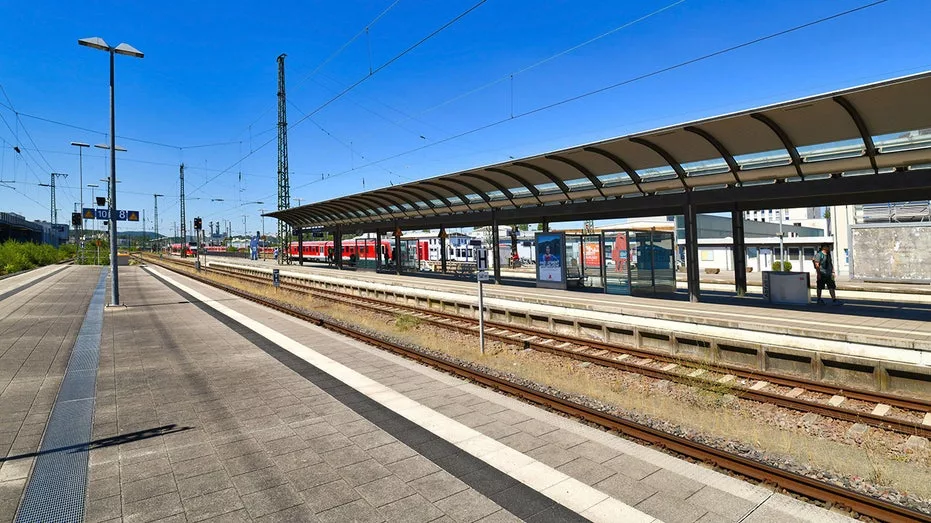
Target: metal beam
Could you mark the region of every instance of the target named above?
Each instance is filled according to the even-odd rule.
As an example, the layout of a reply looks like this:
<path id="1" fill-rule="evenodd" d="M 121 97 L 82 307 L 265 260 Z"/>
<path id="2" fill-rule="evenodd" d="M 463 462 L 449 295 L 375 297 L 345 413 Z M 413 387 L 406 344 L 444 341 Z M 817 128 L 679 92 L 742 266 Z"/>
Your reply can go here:
<path id="1" fill-rule="evenodd" d="M 673 169 L 678 177 L 684 188 L 688 191 L 690 188 L 687 183 L 687 175 L 679 162 L 673 158 L 671 154 L 658 145 L 642 138 L 635 137 L 630 139 L 630 141 L 649 148 L 661 156 Z"/>
<path id="2" fill-rule="evenodd" d="M 779 139 L 790 156 L 792 163 L 795 167 L 798 176 L 804 181 L 804 175 L 801 168 L 801 160 L 796 147 L 791 140 L 786 132 L 772 120 L 766 116 L 760 113 L 754 113 L 749 116 L 759 121 L 766 125 Z"/>
<path id="3" fill-rule="evenodd" d="M 444 177 L 441 181 L 449 183 L 454 183 L 462 186 L 472 191 L 483 200 L 488 207 L 492 209 L 491 201 L 490 197 L 486 193 L 486 192 L 471 184 L 463 181 L 456 178 L 448 177 Z"/>
<path id="4" fill-rule="evenodd" d="M 740 167 L 731 153 L 727 149 L 715 136 L 701 128 L 693 126 L 686 126 L 684 130 L 700 136 L 715 148 L 727 164 L 735 180 L 739 184 L 743 183 L 739 177 Z"/>
<path id="5" fill-rule="evenodd" d="M 331 221 L 335 223 L 346 218 L 338 213 L 340 212 L 335 211 L 325 203 L 320 203 L 315 206 L 316 211 L 317 210 L 325 216 Z"/>
<path id="6" fill-rule="evenodd" d="M 564 182 L 546 169 L 530 163 L 518 161 L 513 163 L 512 165 L 526 168 L 537 172 L 545 177 L 558 186 L 565 196 L 567 200 L 572 200 L 569 195 L 570 189 Z"/>
<path id="7" fill-rule="evenodd" d="M 409 184 L 405 186 L 405 187 L 411 190 L 417 189 L 415 190 L 421 191 L 425 193 L 429 196 L 435 198 L 439 200 L 447 207 L 451 207 L 451 202 L 445 197 L 439 193 L 431 189 L 425 188 L 418 185 Z M 434 209 L 435 207 L 430 201 L 426 200 L 424 201 Z"/>
<path id="8" fill-rule="evenodd" d="M 376 212 L 378 208 L 382 208 L 391 212 L 391 205 L 395 205 L 390 201 L 386 202 L 371 194 L 362 194 L 346 197 L 343 199 L 360 201 L 372 206 L 372 210 Z"/>
<path id="9" fill-rule="evenodd" d="M 512 206 L 515 206 L 513 194 L 506 187 L 494 180 L 486 176 L 469 172 L 470 173 L 460 173 L 458 177 L 468 177 L 483 181 L 494 187 L 502 193 Z"/>
<path id="10" fill-rule="evenodd" d="M 428 181 L 423 181 L 419 182 L 419 185 L 426 185 L 436 187 L 450 192 L 462 201 L 462 204 L 472 210 L 469 199 L 466 196 L 466 195 L 457 189 L 448 187 L 448 186 L 438 183 L 441 180 L 432 180 Z"/>
<path id="11" fill-rule="evenodd" d="M 866 153 L 869 158 L 871 166 L 874 171 L 874 174 L 878 174 L 878 169 L 876 161 L 877 150 L 876 149 L 870 133 L 865 122 L 862 117 L 850 101 L 842 96 L 836 96 L 832 99 L 843 107 L 855 124 L 860 134 L 866 149 Z"/>
<path id="12" fill-rule="evenodd" d="M 645 193 L 641 186 L 642 180 L 635 170 L 631 168 L 629 164 L 618 156 L 608 151 L 595 147 L 585 147 L 585 151 L 600 155 L 610 160 L 624 171 L 635 185 L 640 193 L 645 195 Z"/>
<path id="13" fill-rule="evenodd" d="M 335 201 L 330 201 L 320 205 L 325 205 L 325 208 L 329 210 L 335 214 L 340 217 L 340 221 L 347 221 L 351 222 L 355 219 L 360 218 L 354 214 L 346 209 L 345 204 L 341 205 Z"/>
<path id="14" fill-rule="evenodd" d="M 390 187 L 381 189 L 382 192 L 388 192 L 396 195 L 405 203 L 409 204 L 417 214 L 423 216 L 423 213 L 422 213 L 414 200 L 409 199 L 408 194 L 401 190 L 397 187 Z"/>
<path id="15" fill-rule="evenodd" d="M 572 167 L 581 173 L 584 177 L 588 179 L 602 197 L 605 197 L 603 190 L 602 192 L 603 183 L 588 169 L 576 161 L 557 155 L 548 155 L 544 158 L 561 162 Z"/>
<path id="16" fill-rule="evenodd" d="M 484 169 L 487 171 L 497 173 L 508 177 L 516 181 L 524 187 L 534 196 L 538 203 L 543 204 L 539 197 L 540 191 L 532 184 L 521 176 L 501 168 L 492 167 Z"/>
<path id="17" fill-rule="evenodd" d="M 412 191 L 410 187 L 406 186 L 396 186 L 391 188 L 391 190 L 409 195 L 420 200 L 423 203 L 428 206 L 431 211 L 435 214 L 438 214 L 435 205 L 422 195 L 416 192 Z M 415 205 L 415 208 L 420 212 L 420 208 Z"/>
<path id="18" fill-rule="evenodd" d="M 350 202 L 342 200 L 334 200 L 326 203 L 334 208 L 341 210 L 345 214 L 346 214 L 351 218 L 360 218 L 365 215 L 360 215 L 358 210 Z"/>

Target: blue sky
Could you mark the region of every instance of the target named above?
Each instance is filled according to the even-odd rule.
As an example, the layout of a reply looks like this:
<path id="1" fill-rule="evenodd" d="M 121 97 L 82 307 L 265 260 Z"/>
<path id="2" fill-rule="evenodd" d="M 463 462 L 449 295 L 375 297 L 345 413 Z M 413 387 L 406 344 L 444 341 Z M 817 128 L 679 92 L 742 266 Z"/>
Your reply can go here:
<path id="1" fill-rule="evenodd" d="M 69 172 L 68 179 L 57 179 L 59 222 L 66 222 L 78 197 L 78 152 L 69 142 L 103 143 L 109 126 L 107 55 L 78 45 L 77 38 L 99 36 L 112 45 L 126 41 L 147 54 L 144 59 L 116 57 L 117 143 L 129 150 L 118 155 L 118 208 L 145 211 L 152 230 L 153 192 L 167 195 L 159 201 L 160 232 L 169 232 L 178 220 L 178 164 L 186 164 L 187 220 L 230 221 L 234 232 L 260 229 L 259 209 L 276 207 L 276 56 L 287 52 L 288 122 L 293 125 L 353 83 L 369 78 L 289 131 L 291 196 L 307 203 L 702 117 L 931 69 L 931 4 L 926 0 L 891 0 L 844 17 L 528 116 L 528 111 L 819 18 L 871 3 L 867 0 L 789 0 L 765 2 L 695 0 L 546 2 L 489 0 L 386 67 L 379 67 L 476 4 L 479 0 L 319 1 L 283 1 L 272 4 L 209 1 L 199 2 L 5 2 L 0 9 L 0 83 L 7 96 L 0 95 L 0 211 L 14 211 L 32 219 L 49 219 L 48 172 Z M 84 156 L 84 184 L 97 183 L 106 175 L 105 151 L 89 148 Z M 651 14 L 655 14 L 565 54 L 560 53 Z M 495 122 L 503 123 L 456 139 L 443 140 Z M 273 219 L 264 220 L 267 232 L 277 228 Z M 141 229 L 141 224 L 121 224 L 121 229 Z M 525 68 L 558 54 L 538 67 Z"/>

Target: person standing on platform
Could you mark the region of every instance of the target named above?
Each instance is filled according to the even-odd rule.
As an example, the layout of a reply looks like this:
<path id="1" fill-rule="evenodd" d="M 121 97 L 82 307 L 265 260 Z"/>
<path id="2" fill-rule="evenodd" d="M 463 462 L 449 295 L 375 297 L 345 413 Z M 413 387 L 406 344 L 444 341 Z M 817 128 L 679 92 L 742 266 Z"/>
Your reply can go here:
<path id="1" fill-rule="evenodd" d="M 822 298 L 822 290 L 827 287 L 832 299 L 832 304 L 837 305 L 843 304 L 836 297 L 835 271 L 834 270 L 830 244 L 822 244 L 821 249 L 812 259 L 817 272 L 817 304 L 822 305 L 826 304 Z"/>
<path id="2" fill-rule="evenodd" d="M 259 238 L 259 232 L 257 231 L 255 235 L 251 238 L 250 243 L 250 260 L 258 260 Z"/>

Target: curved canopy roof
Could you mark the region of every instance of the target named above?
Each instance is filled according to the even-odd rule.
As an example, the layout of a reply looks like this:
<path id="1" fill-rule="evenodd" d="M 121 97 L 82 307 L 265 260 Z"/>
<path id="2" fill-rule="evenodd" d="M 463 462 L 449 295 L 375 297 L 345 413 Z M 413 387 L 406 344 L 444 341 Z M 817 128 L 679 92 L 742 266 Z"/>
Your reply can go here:
<path id="1" fill-rule="evenodd" d="M 616 200 L 617 217 L 623 215 L 627 203 L 674 193 L 720 191 L 791 181 L 802 182 L 867 175 L 882 176 L 891 170 L 931 163 L 931 71 L 915 75 L 634 134 L 529 157 L 269 213 L 296 228 L 376 224 L 397 220 L 438 223 L 437 217 L 487 214 L 491 210 L 518 210 L 555 205 Z"/>

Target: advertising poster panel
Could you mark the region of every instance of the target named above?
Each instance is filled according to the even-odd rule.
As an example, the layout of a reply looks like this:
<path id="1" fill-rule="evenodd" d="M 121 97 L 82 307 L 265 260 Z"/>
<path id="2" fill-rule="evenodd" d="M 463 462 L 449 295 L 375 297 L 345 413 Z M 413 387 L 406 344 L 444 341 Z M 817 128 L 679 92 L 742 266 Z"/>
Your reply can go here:
<path id="1" fill-rule="evenodd" d="M 536 233 L 537 268 L 537 286 L 545 287 L 566 288 L 564 257 L 565 259 L 565 238 L 564 233 Z"/>
<path id="2" fill-rule="evenodd" d="M 601 256 L 601 243 L 600 239 L 586 239 L 583 243 L 583 252 L 584 264 L 586 268 L 600 268 L 602 263 Z"/>
<path id="3" fill-rule="evenodd" d="M 628 262 L 628 251 L 627 234 L 624 232 L 620 232 L 615 235 L 614 244 L 611 253 L 615 272 L 620 272 L 626 274 Z"/>

